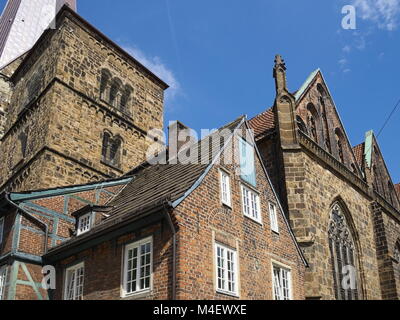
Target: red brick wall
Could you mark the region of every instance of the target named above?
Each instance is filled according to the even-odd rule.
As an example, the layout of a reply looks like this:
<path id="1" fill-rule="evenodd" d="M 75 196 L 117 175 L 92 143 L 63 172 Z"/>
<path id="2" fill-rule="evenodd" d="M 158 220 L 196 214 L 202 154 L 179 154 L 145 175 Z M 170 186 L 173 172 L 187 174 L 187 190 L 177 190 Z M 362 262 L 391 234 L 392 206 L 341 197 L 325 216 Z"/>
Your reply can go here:
<path id="1" fill-rule="evenodd" d="M 241 183 L 240 177 L 234 174 L 237 167 L 230 165 L 223 167 L 231 174 L 232 208 L 224 210 L 220 198 L 219 166 L 215 166 L 208 174 L 203 182 L 175 211 L 180 228 L 178 235 L 178 299 L 232 299 L 232 297 L 219 294 L 215 290 L 214 257 L 214 240 L 231 247 L 238 246 L 238 253 L 240 272 L 240 299 L 273 299 L 272 278 L 272 260 L 285 264 L 292 269 L 293 294 L 295 299 L 304 299 L 304 273 L 305 267 L 299 255 L 294 242 L 284 221 L 283 215 L 279 212 L 279 223 L 280 235 L 275 234 L 271 231 L 268 207 L 268 201 L 278 203 L 264 174 L 260 161 L 256 157 L 257 186 L 261 199 L 262 225 L 244 216 L 242 210 L 241 191 L 240 187 Z"/>
<path id="2" fill-rule="evenodd" d="M 138 232 L 131 233 L 113 240 L 105 242 L 90 249 L 70 257 L 62 261 L 57 264 L 57 288 L 52 298 L 58 300 L 63 300 L 64 284 L 64 273 L 67 268 L 73 265 L 84 261 L 85 274 L 84 285 L 84 300 L 117 300 L 121 299 L 122 264 L 125 245 L 135 242 L 153 235 L 153 274 L 154 290 L 144 296 L 140 296 L 141 299 L 152 299 L 161 300 L 171 299 L 172 275 L 171 269 L 172 263 L 171 236 L 168 225 L 160 223 L 143 229 Z M 137 299 L 139 296 L 134 296 L 123 299 Z"/>

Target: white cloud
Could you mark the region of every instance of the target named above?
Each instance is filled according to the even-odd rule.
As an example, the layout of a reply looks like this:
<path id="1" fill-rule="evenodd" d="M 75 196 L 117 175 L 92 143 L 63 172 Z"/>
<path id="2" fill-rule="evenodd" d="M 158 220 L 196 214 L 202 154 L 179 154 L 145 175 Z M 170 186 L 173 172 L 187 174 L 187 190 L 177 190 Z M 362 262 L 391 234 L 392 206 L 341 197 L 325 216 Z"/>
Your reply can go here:
<path id="1" fill-rule="evenodd" d="M 353 0 L 353 4 L 357 9 L 357 15 L 364 20 L 368 20 L 376 24 L 380 29 L 384 29 L 389 31 L 393 31 L 398 27 L 400 11 L 400 0 Z"/>
<path id="2" fill-rule="evenodd" d="M 351 47 L 348 45 L 347 45 L 343 47 L 342 50 L 343 52 L 348 53 L 351 51 Z"/>
<path id="3" fill-rule="evenodd" d="M 156 75 L 170 86 L 166 92 L 165 99 L 167 103 L 171 102 L 177 95 L 181 93 L 181 87 L 179 82 L 176 78 L 173 71 L 168 68 L 162 61 L 158 56 L 150 57 L 145 54 L 139 49 L 133 46 L 124 46 L 123 48 L 137 60 L 141 63 Z"/>
<path id="4" fill-rule="evenodd" d="M 338 62 L 339 65 L 343 67 L 344 66 L 348 63 L 347 59 L 343 58 L 344 59 L 340 59 Z"/>

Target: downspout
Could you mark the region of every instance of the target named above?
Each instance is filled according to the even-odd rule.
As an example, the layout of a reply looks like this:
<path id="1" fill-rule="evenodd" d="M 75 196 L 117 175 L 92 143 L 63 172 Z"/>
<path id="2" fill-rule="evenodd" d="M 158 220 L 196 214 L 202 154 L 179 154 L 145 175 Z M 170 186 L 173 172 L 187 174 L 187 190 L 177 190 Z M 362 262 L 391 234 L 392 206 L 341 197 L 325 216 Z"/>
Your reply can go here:
<path id="1" fill-rule="evenodd" d="M 176 255 L 177 251 L 176 247 L 177 241 L 177 231 L 174 225 L 167 206 L 165 204 L 164 207 L 164 212 L 169 225 L 171 230 L 173 234 L 173 248 L 172 275 L 172 300 L 176 300 Z M 168 203 L 168 206 L 171 207 L 173 203 Z"/>
<path id="2" fill-rule="evenodd" d="M 15 208 L 20 211 L 22 211 L 22 213 L 38 223 L 39 224 L 44 227 L 45 231 L 44 251 L 44 254 L 46 254 L 48 250 L 48 237 L 49 233 L 48 230 L 48 225 L 43 222 L 35 217 L 31 214 L 22 208 L 21 208 L 15 203 L 11 200 L 9 191 L 5 193 L 5 198 L 7 202 Z"/>

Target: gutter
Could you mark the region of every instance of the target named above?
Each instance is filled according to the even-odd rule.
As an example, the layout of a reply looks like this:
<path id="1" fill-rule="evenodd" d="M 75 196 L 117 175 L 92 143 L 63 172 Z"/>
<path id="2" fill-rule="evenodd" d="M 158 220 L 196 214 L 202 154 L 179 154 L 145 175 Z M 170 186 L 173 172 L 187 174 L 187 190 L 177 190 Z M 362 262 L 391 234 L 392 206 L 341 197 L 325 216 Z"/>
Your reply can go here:
<path id="1" fill-rule="evenodd" d="M 171 216 L 170 216 L 168 208 L 169 207 L 171 208 L 173 203 L 169 203 L 167 207 L 164 203 L 164 212 L 167 220 L 169 224 L 171 230 L 173 234 L 173 251 L 172 272 L 172 300 L 177 300 L 176 297 L 176 283 L 177 283 L 176 279 L 177 271 L 176 273 L 177 267 L 176 259 L 177 251 L 177 231 L 173 223 Z"/>
<path id="2" fill-rule="evenodd" d="M 44 227 L 45 231 L 44 251 L 44 254 L 46 254 L 48 250 L 48 242 L 49 230 L 48 225 L 43 222 L 22 208 L 21 208 L 15 203 L 11 200 L 9 191 L 5 193 L 5 198 L 8 203 L 15 208 L 20 211 L 25 215 L 39 224 L 43 227 Z"/>

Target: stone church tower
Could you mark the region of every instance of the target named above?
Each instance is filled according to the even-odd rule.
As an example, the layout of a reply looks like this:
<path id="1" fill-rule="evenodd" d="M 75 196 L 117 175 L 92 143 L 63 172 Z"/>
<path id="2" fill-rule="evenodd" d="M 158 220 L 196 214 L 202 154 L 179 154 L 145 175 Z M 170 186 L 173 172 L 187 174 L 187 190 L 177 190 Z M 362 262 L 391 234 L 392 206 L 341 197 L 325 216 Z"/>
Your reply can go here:
<path id="1" fill-rule="evenodd" d="M 69 6 L 64 6 L 57 15 L 56 28 L 46 30 L 30 51 L 15 62 L 3 69 L 4 86 L 0 86 L 2 113 L 8 107 L 8 112 L 0 147 L 0 190 L 26 190 L 84 183 L 91 181 L 111 178 L 122 175 L 143 162 L 149 145 L 154 143 L 153 137 L 146 138 L 150 129 L 163 129 L 163 103 L 164 91 L 168 86 L 150 71 L 79 16 Z"/>

